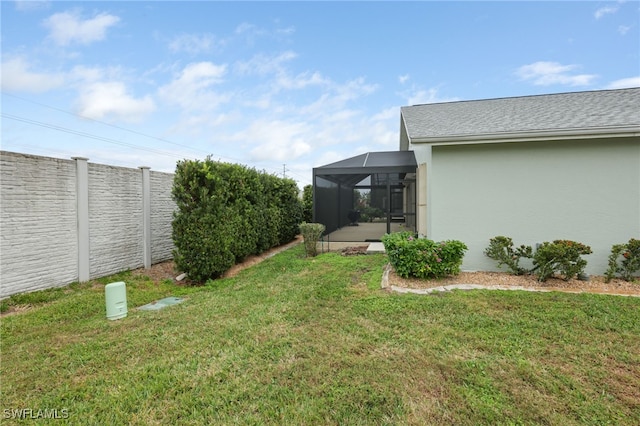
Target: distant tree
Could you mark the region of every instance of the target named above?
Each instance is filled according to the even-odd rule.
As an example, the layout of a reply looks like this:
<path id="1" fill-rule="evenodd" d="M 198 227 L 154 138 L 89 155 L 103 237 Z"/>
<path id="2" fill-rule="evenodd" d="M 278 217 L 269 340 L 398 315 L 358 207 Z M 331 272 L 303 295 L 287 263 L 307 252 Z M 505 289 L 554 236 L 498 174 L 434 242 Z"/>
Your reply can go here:
<path id="1" fill-rule="evenodd" d="M 312 220 L 313 214 L 313 185 L 306 185 L 303 189 L 303 197 L 302 201 L 303 207 L 303 222 L 311 223 L 313 219 Z"/>

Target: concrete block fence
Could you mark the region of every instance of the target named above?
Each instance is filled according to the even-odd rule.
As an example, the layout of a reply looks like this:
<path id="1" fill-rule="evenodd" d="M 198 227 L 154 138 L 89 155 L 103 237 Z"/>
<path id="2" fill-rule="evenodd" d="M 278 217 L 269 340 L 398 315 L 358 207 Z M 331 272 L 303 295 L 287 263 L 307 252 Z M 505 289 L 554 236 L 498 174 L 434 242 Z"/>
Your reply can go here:
<path id="1" fill-rule="evenodd" d="M 147 166 L 134 169 L 89 163 L 87 158 L 76 157 L 68 160 L 0 151 L 0 299 L 15 294 L 86 281 L 129 269 L 144 267 L 172 258 L 171 223 L 176 206 L 171 196 L 173 174 L 151 171 Z"/>

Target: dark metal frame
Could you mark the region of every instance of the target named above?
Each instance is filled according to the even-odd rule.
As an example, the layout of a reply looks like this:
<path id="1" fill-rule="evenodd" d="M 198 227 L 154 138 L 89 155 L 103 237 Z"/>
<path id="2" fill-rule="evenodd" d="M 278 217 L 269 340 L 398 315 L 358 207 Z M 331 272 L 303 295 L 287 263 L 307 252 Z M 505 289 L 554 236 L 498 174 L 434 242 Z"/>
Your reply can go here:
<path id="1" fill-rule="evenodd" d="M 348 211 L 353 208 L 354 201 L 353 192 L 356 188 L 384 189 L 386 184 L 386 212 L 387 232 L 390 232 L 392 219 L 399 213 L 392 210 L 392 193 L 399 189 L 411 184 L 413 192 L 412 196 L 414 203 L 416 199 L 415 192 L 416 188 L 415 175 L 417 168 L 417 163 L 413 151 L 392 151 L 388 152 L 371 152 L 313 169 L 313 221 L 324 224 L 326 228 L 325 235 L 349 224 Z M 404 211 L 400 213 L 406 220 L 407 216 L 413 216 L 415 225 L 415 213 L 416 209 L 414 204 L 411 211 Z M 358 185 L 368 177 L 371 177 L 371 185 Z"/>

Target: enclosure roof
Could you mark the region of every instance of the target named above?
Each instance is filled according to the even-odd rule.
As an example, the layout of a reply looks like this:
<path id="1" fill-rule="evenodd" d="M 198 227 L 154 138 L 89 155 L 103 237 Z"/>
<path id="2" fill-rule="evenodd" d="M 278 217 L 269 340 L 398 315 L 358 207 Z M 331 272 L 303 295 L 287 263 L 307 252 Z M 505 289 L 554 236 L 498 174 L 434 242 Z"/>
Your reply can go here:
<path id="1" fill-rule="evenodd" d="M 413 151 L 388 151 L 384 152 L 370 152 L 316 168 L 314 168 L 314 175 L 350 174 L 365 175 L 376 173 L 414 173 L 417 167 L 417 163 Z"/>
<path id="2" fill-rule="evenodd" d="M 577 92 L 478 100 L 438 103 L 401 107 L 402 124 L 408 140 L 414 143 L 427 142 L 444 142 L 468 139 L 492 139 L 529 137 L 533 135 L 544 136 L 599 134 L 606 136 L 613 134 L 637 134 L 640 129 L 640 88 Z"/>
<path id="3" fill-rule="evenodd" d="M 313 169 L 313 176 L 321 176 L 328 180 L 345 185 L 354 185 L 373 174 L 382 173 L 415 173 L 417 168 L 417 163 L 413 151 L 388 151 L 386 152 L 371 152 L 363 154 Z"/>
<path id="4" fill-rule="evenodd" d="M 366 174 L 377 173 L 414 173 L 418 164 L 415 156 L 412 151 L 385 151 L 383 152 L 370 152 L 322 166 L 314 169 L 315 174 L 323 175 L 328 174 L 362 174 L 364 171 Z"/>

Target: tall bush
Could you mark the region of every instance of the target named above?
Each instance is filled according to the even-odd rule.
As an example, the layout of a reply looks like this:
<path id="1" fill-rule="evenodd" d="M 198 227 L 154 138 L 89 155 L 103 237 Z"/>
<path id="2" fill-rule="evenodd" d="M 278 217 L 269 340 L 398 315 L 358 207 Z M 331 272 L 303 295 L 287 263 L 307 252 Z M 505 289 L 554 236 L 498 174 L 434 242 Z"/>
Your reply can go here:
<path id="1" fill-rule="evenodd" d="M 398 232 L 383 236 L 382 241 L 391 264 L 400 276 L 406 278 L 412 277 L 419 278 L 440 278 L 450 275 L 455 275 L 459 273 L 463 257 L 467 247 L 464 243 L 456 240 L 437 242 L 422 238 L 416 238 L 411 232 Z"/>
<path id="2" fill-rule="evenodd" d="M 308 223 L 312 222 L 313 218 L 313 185 L 306 185 L 303 189 L 303 195 L 302 199 L 303 209 L 303 214 L 302 221 Z"/>
<path id="3" fill-rule="evenodd" d="M 302 210 L 297 195 L 297 187 L 294 181 L 258 172 L 244 166 L 212 161 L 209 157 L 203 161 L 182 161 L 177 164 L 172 193 L 178 207 L 173 220 L 174 261 L 179 269 L 187 273 L 193 281 L 200 282 L 220 276 L 237 262 L 252 254 L 257 254 L 277 245 L 290 241 L 297 235 Z"/>

